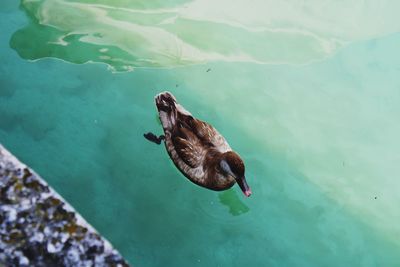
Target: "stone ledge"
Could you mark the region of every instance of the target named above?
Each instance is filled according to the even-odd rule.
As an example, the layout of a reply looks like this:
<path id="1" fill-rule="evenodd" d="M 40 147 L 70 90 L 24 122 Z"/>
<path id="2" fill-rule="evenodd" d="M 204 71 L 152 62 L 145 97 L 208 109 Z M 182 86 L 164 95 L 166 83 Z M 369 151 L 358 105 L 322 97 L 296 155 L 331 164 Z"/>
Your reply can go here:
<path id="1" fill-rule="evenodd" d="M 0 266 L 19 266 L 23 267 L 32 266 L 78 266 L 82 267 L 99 266 L 128 267 L 128 264 L 117 251 L 113 249 L 109 242 L 100 236 L 94 228 L 90 225 L 56 192 L 39 176 L 28 167 L 17 160 L 13 155 L 0 145 Z"/>

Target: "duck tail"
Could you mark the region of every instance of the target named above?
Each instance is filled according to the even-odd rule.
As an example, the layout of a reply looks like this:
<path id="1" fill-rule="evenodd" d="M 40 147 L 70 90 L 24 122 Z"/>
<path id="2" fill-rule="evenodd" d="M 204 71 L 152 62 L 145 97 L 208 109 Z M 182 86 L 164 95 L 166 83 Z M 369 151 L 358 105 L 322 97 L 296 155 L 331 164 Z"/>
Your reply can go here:
<path id="1" fill-rule="evenodd" d="M 176 99 L 171 93 L 167 92 L 164 92 L 157 95 L 156 94 L 155 100 L 162 126 L 163 126 L 164 130 L 171 130 L 176 123 L 177 117 L 177 109 L 176 105 L 177 105 Z"/>
<path id="2" fill-rule="evenodd" d="M 171 93 L 166 91 L 156 95 L 155 100 L 161 122 L 164 129 L 171 131 L 176 124 L 178 119 L 182 119 L 186 116 L 193 116 L 178 103 L 176 99 Z"/>

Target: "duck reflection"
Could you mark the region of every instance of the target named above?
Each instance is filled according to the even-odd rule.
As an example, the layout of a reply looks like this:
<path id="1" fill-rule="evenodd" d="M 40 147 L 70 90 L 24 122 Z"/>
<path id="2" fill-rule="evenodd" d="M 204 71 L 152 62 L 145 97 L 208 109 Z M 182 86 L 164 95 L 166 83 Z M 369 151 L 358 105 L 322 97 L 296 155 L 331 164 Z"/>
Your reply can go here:
<path id="1" fill-rule="evenodd" d="M 219 202 L 222 204 L 228 207 L 229 209 L 229 213 L 233 215 L 234 216 L 238 216 L 246 213 L 250 210 L 249 207 L 244 204 L 241 200 L 237 194 L 235 190 L 231 189 L 218 194 Z"/>

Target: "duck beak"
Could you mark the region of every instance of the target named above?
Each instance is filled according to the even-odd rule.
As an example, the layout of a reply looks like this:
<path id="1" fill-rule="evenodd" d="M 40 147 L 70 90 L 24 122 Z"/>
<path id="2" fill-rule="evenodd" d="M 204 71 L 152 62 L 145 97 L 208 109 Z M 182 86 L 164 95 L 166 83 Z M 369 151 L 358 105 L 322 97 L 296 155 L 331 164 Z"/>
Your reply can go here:
<path id="1" fill-rule="evenodd" d="M 252 192 L 249 186 L 248 185 L 246 180 L 244 176 L 243 177 L 236 180 L 239 186 L 246 197 L 249 197 L 252 193 Z"/>

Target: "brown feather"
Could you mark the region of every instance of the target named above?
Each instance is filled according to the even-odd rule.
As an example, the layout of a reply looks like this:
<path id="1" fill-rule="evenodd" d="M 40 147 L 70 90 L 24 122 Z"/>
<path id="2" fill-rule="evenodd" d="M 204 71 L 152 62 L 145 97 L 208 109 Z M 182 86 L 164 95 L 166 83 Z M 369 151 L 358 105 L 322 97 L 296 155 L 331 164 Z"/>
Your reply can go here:
<path id="1" fill-rule="evenodd" d="M 172 139 L 176 151 L 183 161 L 187 164 L 193 168 L 197 167 L 202 163 L 202 159 L 205 153 L 199 140 L 193 135 L 189 138 L 185 139 L 181 137 L 177 136 Z"/>
<path id="2" fill-rule="evenodd" d="M 171 94 L 167 92 L 159 94 L 156 98 L 156 102 L 165 134 L 165 146 L 173 162 L 176 166 L 189 180 L 198 185 L 217 191 L 228 189 L 235 184 L 235 179 L 229 175 L 223 173 L 220 166 L 221 159 L 226 157 L 232 149 L 221 134 L 211 125 L 195 118 L 181 106 L 177 103 L 175 97 Z M 241 160 L 237 162 L 234 156 L 232 160 L 239 165 L 238 169 L 240 172 L 240 164 Z"/>

